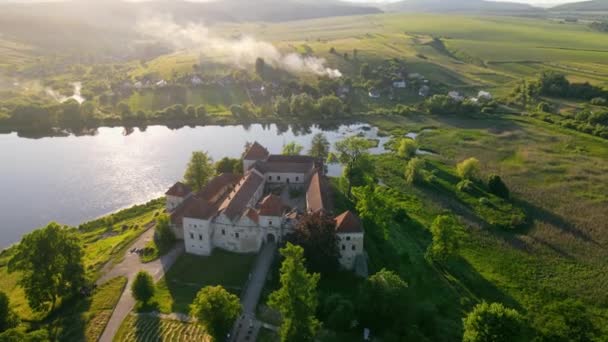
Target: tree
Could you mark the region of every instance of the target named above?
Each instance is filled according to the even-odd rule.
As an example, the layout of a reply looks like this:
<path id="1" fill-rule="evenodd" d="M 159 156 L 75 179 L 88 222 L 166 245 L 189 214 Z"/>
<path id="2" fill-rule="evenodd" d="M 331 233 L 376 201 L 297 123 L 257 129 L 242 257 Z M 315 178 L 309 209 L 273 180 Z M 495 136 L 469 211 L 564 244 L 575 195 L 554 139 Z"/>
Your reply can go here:
<path id="1" fill-rule="evenodd" d="M 329 216 L 322 213 L 314 213 L 312 214 L 306 214 L 299 222 L 294 232 L 289 240 L 293 243 L 300 246 L 304 249 L 304 254 L 307 266 L 311 270 L 315 272 L 329 272 L 336 271 L 339 265 L 338 261 L 340 254 L 338 248 L 338 239 L 335 230 L 335 221 Z"/>
<path id="2" fill-rule="evenodd" d="M 200 105 L 196 107 L 196 116 L 199 118 L 205 118 L 207 115 L 207 111 L 204 105 Z"/>
<path id="3" fill-rule="evenodd" d="M 282 342 L 294 341 L 297 342 L 303 342 L 314 341 L 315 336 L 320 326 L 320 322 L 316 319 L 315 314 L 318 305 L 317 292 L 317 285 L 320 278 L 319 274 L 309 274 L 305 268 L 304 251 L 301 247 L 289 243 L 279 251 L 284 258 L 280 271 L 280 281 L 281 287 L 270 295 L 268 304 L 272 308 L 279 311 L 282 318 L 282 322 L 279 331 L 280 338 Z"/>
<path id="4" fill-rule="evenodd" d="M 291 142 L 283 146 L 283 149 L 282 154 L 284 155 L 293 156 L 300 155 L 304 147 L 300 145 L 295 142 Z"/>
<path id="5" fill-rule="evenodd" d="M 302 93 L 291 97 L 291 103 L 290 107 L 291 109 L 291 113 L 297 116 L 311 116 L 316 115 L 317 111 L 314 99 L 306 93 Z"/>
<path id="6" fill-rule="evenodd" d="M 430 229 L 432 236 L 432 242 L 427 251 L 427 255 L 431 260 L 438 261 L 445 261 L 449 258 L 458 254 L 460 246 L 460 240 L 463 233 L 459 224 L 452 216 L 443 215 L 436 217 Z"/>
<path id="7" fill-rule="evenodd" d="M 233 323 L 237 318 L 241 311 L 241 305 L 239 299 L 236 295 L 230 293 L 221 286 L 208 286 L 203 288 L 197 293 L 196 297 L 190 307 L 191 316 L 204 326 L 207 332 L 212 336 L 214 340 L 221 341 L 225 338 L 231 329 Z"/>
<path id="8" fill-rule="evenodd" d="M 414 184 L 419 183 L 423 180 L 425 164 L 426 164 L 424 160 L 416 157 L 409 160 L 406 166 L 405 170 L 405 174 L 404 174 L 406 182 L 410 185 Z"/>
<path id="9" fill-rule="evenodd" d="M 328 158 L 329 152 L 330 144 L 326 137 L 323 133 L 318 133 L 313 136 L 309 153 L 310 156 L 324 160 Z"/>
<path id="10" fill-rule="evenodd" d="M 500 342 L 521 341 L 524 328 L 524 322 L 523 318 L 516 310 L 508 308 L 499 303 L 488 304 L 486 301 L 476 306 L 470 314 L 463 320 L 464 328 L 463 342 Z"/>
<path id="11" fill-rule="evenodd" d="M 224 157 L 224 158 L 215 163 L 215 170 L 216 174 L 227 173 L 241 174 L 243 171 L 243 163 L 242 159 Z"/>
<path id="12" fill-rule="evenodd" d="M 397 323 L 399 318 L 403 316 L 405 312 L 406 295 L 408 284 L 404 281 L 396 273 L 383 269 L 378 272 L 367 279 L 360 288 L 359 295 L 359 306 L 360 316 L 363 322 L 373 329 L 380 330 L 392 327 Z"/>
<path id="13" fill-rule="evenodd" d="M 369 160 L 365 158 L 368 154 L 368 149 L 372 147 L 371 142 L 364 138 L 353 136 L 335 143 L 335 148 L 336 152 L 335 159 L 344 166 L 344 174 L 348 182 L 348 196 L 350 196 L 353 184 L 353 180 L 358 168 L 366 166 L 358 164 L 362 161 L 364 162 Z"/>
<path id="14" fill-rule="evenodd" d="M 176 236 L 171 228 L 170 217 L 166 214 L 161 214 L 156 218 L 155 233 L 155 241 L 160 251 L 166 251 L 173 246 L 176 240 Z"/>
<path id="15" fill-rule="evenodd" d="M 10 329 L 18 325 L 19 320 L 16 314 L 11 310 L 10 306 L 10 302 L 8 296 L 4 292 L 0 291 L 0 333 L 4 332 L 5 330 Z"/>
<path id="16" fill-rule="evenodd" d="M 508 199 L 510 194 L 509 191 L 508 187 L 506 185 L 502 180 L 500 176 L 496 175 L 491 175 L 488 179 L 488 188 L 490 192 L 498 196 L 503 198 Z"/>
<path id="17" fill-rule="evenodd" d="M 257 58 L 256 61 L 255 68 L 256 72 L 262 79 L 264 78 L 265 68 L 265 60 L 262 58 Z"/>
<path id="18" fill-rule="evenodd" d="M 333 95 L 327 95 L 329 96 L 324 96 L 320 98 L 318 102 L 319 106 L 319 112 L 323 115 L 335 116 L 342 113 L 344 107 L 342 101 L 337 97 Z"/>
<path id="19" fill-rule="evenodd" d="M 341 331 L 345 331 L 349 329 L 353 320 L 355 319 L 355 308 L 352 301 L 339 294 L 332 294 L 325 299 L 323 305 L 323 314 L 328 327 L 334 329 Z"/>
<path id="20" fill-rule="evenodd" d="M 184 176 L 184 180 L 190 187 L 196 191 L 200 191 L 203 187 L 214 174 L 214 170 L 212 160 L 206 152 L 198 151 L 200 152 L 193 152 L 191 158 Z"/>
<path id="21" fill-rule="evenodd" d="M 535 326 L 539 326 L 540 334 L 538 340 L 541 342 L 590 342 L 595 340 L 598 330 L 593 323 L 591 314 L 583 303 L 574 299 L 568 299 L 564 301 L 552 303 L 542 308 L 542 313 L 538 313 Z"/>
<path id="22" fill-rule="evenodd" d="M 408 138 L 404 139 L 402 139 L 399 145 L 398 152 L 398 154 L 400 157 L 408 159 L 413 157 L 416 156 L 418 149 L 417 143 L 413 140 Z"/>
<path id="23" fill-rule="evenodd" d="M 140 271 L 133 282 L 131 289 L 133 296 L 136 300 L 141 302 L 145 304 L 152 298 L 155 292 L 155 285 L 152 276 L 148 273 L 144 271 Z"/>
<path id="24" fill-rule="evenodd" d="M 36 311 L 54 310 L 58 299 L 75 295 L 84 283 L 83 251 L 81 243 L 74 229 L 70 229 L 60 226 L 56 223 L 51 223 L 46 227 L 35 231 L 23 237 L 20 244 L 16 248 L 16 252 L 9 262 L 8 267 L 9 272 L 21 271 L 21 278 L 18 283 L 24 290 L 30 307 Z"/>
<path id="25" fill-rule="evenodd" d="M 473 180 L 478 179 L 480 175 L 480 163 L 478 159 L 474 158 L 469 158 L 457 164 L 457 172 L 460 177 L 464 179 Z"/>
<path id="26" fill-rule="evenodd" d="M 363 63 L 360 68 L 360 76 L 364 79 L 366 80 L 371 79 L 372 75 L 372 73 L 370 65 L 367 63 Z"/>
<path id="27" fill-rule="evenodd" d="M 274 105 L 274 109 L 276 114 L 279 115 L 287 115 L 291 113 L 290 103 L 288 99 L 282 96 L 279 96 L 275 98 Z"/>

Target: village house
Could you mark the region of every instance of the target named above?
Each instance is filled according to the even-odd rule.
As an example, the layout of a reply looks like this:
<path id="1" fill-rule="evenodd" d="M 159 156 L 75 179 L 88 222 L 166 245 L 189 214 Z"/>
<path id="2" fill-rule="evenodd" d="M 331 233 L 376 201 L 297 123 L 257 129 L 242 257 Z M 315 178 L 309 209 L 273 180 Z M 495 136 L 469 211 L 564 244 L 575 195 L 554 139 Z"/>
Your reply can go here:
<path id="1" fill-rule="evenodd" d="M 426 97 L 430 94 L 430 90 L 431 90 L 429 86 L 424 85 L 424 86 L 421 87 L 418 94 L 420 95 L 418 96 Z"/>
<path id="2" fill-rule="evenodd" d="M 300 218 L 307 213 L 325 213 L 331 215 L 333 210 L 327 180 L 323 172 L 324 168 L 322 161 L 308 156 L 295 156 L 271 155 L 266 148 L 255 142 L 246 152 L 243 158 L 243 177 L 232 174 L 221 174 L 210 180 L 206 186 L 196 193 L 186 185 L 179 182 L 172 186 L 166 193 L 166 208 L 171 214 L 172 228 L 177 238 L 183 240 L 187 254 L 210 255 L 215 248 L 238 253 L 251 253 L 258 252 L 264 243 L 282 242 L 288 234 L 293 232 Z M 335 217 L 340 263 L 343 267 L 350 270 L 355 268 L 358 260 L 364 260 L 364 231 L 360 220 L 354 213 L 347 211 Z M 294 199 L 291 194 L 300 191 L 302 195 Z"/>
<path id="3" fill-rule="evenodd" d="M 404 80 L 397 80 L 393 81 L 393 88 L 400 89 L 405 89 L 407 86 L 407 82 Z"/>
<path id="4" fill-rule="evenodd" d="M 465 98 L 459 92 L 455 91 L 450 91 L 447 95 L 455 101 L 460 102 L 464 100 Z"/>

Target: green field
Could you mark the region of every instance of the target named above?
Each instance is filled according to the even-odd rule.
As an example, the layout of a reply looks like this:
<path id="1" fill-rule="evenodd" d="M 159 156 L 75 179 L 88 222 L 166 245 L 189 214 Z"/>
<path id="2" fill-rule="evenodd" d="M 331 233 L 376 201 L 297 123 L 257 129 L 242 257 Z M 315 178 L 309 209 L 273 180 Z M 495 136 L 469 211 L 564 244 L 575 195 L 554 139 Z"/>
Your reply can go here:
<path id="1" fill-rule="evenodd" d="M 157 284 L 156 292 L 149 306 L 163 313 L 189 313 L 189 307 L 199 290 L 203 287 L 221 285 L 231 292 L 240 295 L 253 265 L 255 255 L 244 255 L 231 253 L 219 250 L 215 250 L 212 256 L 206 257 L 201 257 L 187 254 L 180 257 L 163 278 Z M 150 307 L 142 308 L 147 311 Z"/>
<path id="2" fill-rule="evenodd" d="M 102 267 L 111 261 L 119 262 L 126 252 L 130 244 L 145 231 L 145 226 L 154 219 L 155 214 L 162 206 L 162 201 L 154 201 L 148 206 L 142 206 L 124 210 L 115 214 L 116 220 L 110 225 L 106 223 L 107 217 L 82 225 L 90 228 L 82 231 L 80 235 L 84 245 L 84 256 L 83 260 L 88 279 L 94 281 L 99 277 Z M 19 272 L 8 273 L 7 263 L 12 256 L 12 249 L 7 249 L 0 254 L 0 290 L 9 295 L 11 304 L 16 313 L 24 320 L 41 320 L 45 314 L 33 312 L 27 302 L 23 289 L 17 284 L 20 278 Z"/>
<path id="3" fill-rule="evenodd" d="M 140 315 L 128 315 L 113 341 L 135 341 L 139 342 L 166 341 L 178 342 L 199 341 L 208 341 L 210 340 L 201 326 L 196 324 L 188 323 L 165 319 L 160 319 L 152 316 Z"/>

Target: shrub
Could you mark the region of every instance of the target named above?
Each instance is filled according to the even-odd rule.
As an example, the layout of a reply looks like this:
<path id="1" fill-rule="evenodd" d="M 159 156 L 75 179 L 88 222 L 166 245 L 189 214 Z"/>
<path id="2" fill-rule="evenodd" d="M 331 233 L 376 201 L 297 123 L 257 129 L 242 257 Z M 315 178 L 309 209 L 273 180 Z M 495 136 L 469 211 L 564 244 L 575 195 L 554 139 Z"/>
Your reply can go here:
<path id="1" fill-rule="evenodd" d="M 355 310 L 352 302 L 340 294 L 332 294 L 326 298 L 323 304 L 323 312 L 327 326 L 333 329 L 344 331 L 349 329 L 351 323 L 355 318 Z"/>
<path id="2" fill-rule="evenodd" d="M 151 275 L 144 271 L 140 271 L 137 275 L 131 287 L 131 289 L 133 296 L 136 300 L 141 302 L 146 303 L 151 299 L 154 294 L 155 290 L 155 285 Z"/>
<path id="3" fill-rule="evenodd" d="M 424 174 L 425 160 L 418 158 L 412 158 L 408 163 L 405 170 L 405 179 L 408 184 L 412 184 L 421 182 L 424 178 Z"/>
<path id="4" fill-rule="evenodd" d="M 608 105 L 608 100 L 604 98 L 600 97 L 595 97 L 597 98 L 594 98 L 589 102 L 593 105 L 601 106 L 605 106 Z"/>
<path id="5" fill-rule="evenodd" d="M 457 173 L 461 178 L 471 180 L 478 179 L 480 174 L 480 161 L 475 158 L 470 158 L 463 161 L 457 165 Z"/>
<path id="6" fill-rule="evenodd" d="M 518 341 L 522 338 L 525 325 L 523 317 L 514 309 L 507 308 L 499 303 L 494 303 L 490 304 L 483 302 L 475 307 L 471 313 L 463 320 L 464 326 L 464 331 L 463 342 L 484 342 L 493 341 L 497 342 Z"/>
<path id="7" fill-rule="evenodd" d="M 407 138 L 401 140 L 398 150 L 398 154 L 400 157 L 409 159 L 415 156 L 418 149 L 417 143 L 414 140 Z"/>
<path id="8" fill-rule="evenodd" d="M 506 199 L 509 198 L 509 190 L 506 185 L 502 180 L 500 176 L 496 175 L 491 175 L 488 180 L 488 188 L 490 192 L 498 196 Z"/>
<path id="9" fill-rule="evenodd" d="M 469 192 L 473 191 L 474 185 L 470 180 L 465 179 L 465 180 L 460 181 L 457 185 L 457 189 L 462 192 Z"/>
<path id="10" fill-rule="evenodd" d="M 550 113 L 552 110 L 552 108 L 550 104 L 546 102 L 540 102 L 537 107 L 537 111 L 541 112 Z"/>

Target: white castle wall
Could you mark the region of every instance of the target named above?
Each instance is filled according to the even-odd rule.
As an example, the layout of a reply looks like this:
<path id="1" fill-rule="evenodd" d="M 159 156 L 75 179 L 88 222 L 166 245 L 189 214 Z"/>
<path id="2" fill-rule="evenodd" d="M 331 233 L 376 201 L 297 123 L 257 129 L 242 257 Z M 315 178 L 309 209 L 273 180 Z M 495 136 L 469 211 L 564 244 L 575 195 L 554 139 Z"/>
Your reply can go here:
<path id="1" fill-rule="evenodd" d="M 338 233 L 338 246 L 340 253 L 340 257 L 339 261 L 343 268 L 350 270 L 353 269 L 354 265 L 355 259 L 358 255 L 363 253 L 364 249 L 364 233 Z"/>

